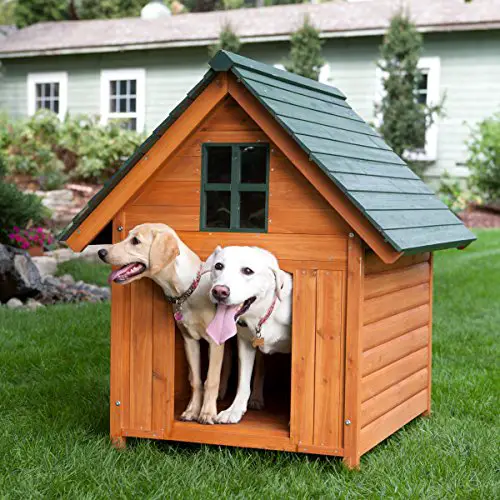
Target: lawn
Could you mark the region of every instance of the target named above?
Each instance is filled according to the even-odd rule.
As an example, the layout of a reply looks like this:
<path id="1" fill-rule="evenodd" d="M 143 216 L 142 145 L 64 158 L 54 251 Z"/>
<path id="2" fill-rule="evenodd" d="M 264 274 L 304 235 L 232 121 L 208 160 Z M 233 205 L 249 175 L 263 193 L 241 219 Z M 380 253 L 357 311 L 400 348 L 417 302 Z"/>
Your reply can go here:
<path id="1" fill-rule="evenodd" d="M 498 355 L 500 264 L 500 231 L 479 232 L 479 241 L 465 251 L 445 251 L 436 255 L 433 399 L 432 418 L 419 418 L 361 459 L 361 472 L 345 470 L 339 459 L 271 452 L 137 440 L 131 440 L 127 451 L 120 452 L 111 448 L 108 439 L 108 407 L 109 305 L 97 304 L 57 306 L 34 312 L 0 310 L 0 498 L 217 498 L 223 497 L 256 498 L 311 497 L 350 498 L 498 498 L 500 489 L 498 478 L 498 404 L 499 386 Z"/>
<path id="2" fill-rule="evenodd" d="M 89 262 L 83 259 L 76 259 L 74 260 L 67 261 L 58 265 L 56 275 L 59 276 L 66 274 L 72 275 L 76 281 L 81 280 L 87 283 L 95 284 L 101 286 L 108 286 L 107 278 L 111 270 L 110 266 L 100 263 Z"/>

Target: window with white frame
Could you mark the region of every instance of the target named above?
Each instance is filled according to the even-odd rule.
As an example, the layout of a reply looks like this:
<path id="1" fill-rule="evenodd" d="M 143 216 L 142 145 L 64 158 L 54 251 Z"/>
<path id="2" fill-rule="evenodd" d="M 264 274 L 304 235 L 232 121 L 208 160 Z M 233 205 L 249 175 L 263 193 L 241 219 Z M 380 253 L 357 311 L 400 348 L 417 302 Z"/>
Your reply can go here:
<path id="1" fill-rule="evenodd" d="M 39 110 L 44 109 L 49 110 L 58 115 L 60 119 L 63 119 L 67 110 L 67 84 L 68 78 L 66 72 L 53 72 L 51 73 L 29 73 L 27 79 L 28 105 L 28 115 L 33 115 Z"/>
<path id="2" fill-rule="evenodd" d="M 418 66 L 422 73 L 422 77 L 417 89 L 417 101 L 422 104 L 426 104 L 431 107 L 440 103 L 440 93 L 439 89 L 440 81 L 440 57 L 424 57 L 419 60 Z M 438 125 L 435 120 L 427 129 L 425 135 L 422 139 L 422 147 L 415 151 L 410 151 L 406 153 L 407 158 L 416 161 L 435 161 L 437 157 L 438 133 Z M 383 85 L 384 73 L 377 65 L 376 73 L 377 85 L 376 98 L 376 103 L 380 103 L 384 94 Z M 376 123 L 380 125 L 381 116 L 376 117 Z"/>
<path id="3" fill-rule="evenodd" d="M 142 132 L 144 128 L 145 114 L 145 69 L 119 69 L 117 70 L 101 70 L 101 123 L 106 124 L 111 121 L 115 121 L 121 124 L 125 128 L 137 131 Z"/>

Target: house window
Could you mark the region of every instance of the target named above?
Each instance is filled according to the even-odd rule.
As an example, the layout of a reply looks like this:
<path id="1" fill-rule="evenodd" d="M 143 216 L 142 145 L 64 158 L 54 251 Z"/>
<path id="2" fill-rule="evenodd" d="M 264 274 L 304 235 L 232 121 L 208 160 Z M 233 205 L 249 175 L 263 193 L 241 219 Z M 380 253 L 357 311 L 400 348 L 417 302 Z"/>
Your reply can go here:
<path id="1" fill-rule="evenodd" d="M 60 119 L 64 119 L 67 111 L 67 73 L 63 72 L 57 72 L 55 73 L 29 73 L 27 81 L 28 101 L 28 115 L 34 115 L 38 110 L 45 109 L 51 111 L 58 115 Z"/>
<path id="2" fill-rule="evenodd" d="M 422 73 L 422 77 L 417 88 L 416 98 L 419 103 L 426 104 L 430 106 L 439 104 L 440 98 L 439 92 L 440 70 L 440 57 L 424 57 L 419 60 L 418 66 Z M 408 151 L 405 155 L 407 159 L 415 161 L 435 161 L 437 157 L 438 131 L 438 125 L 436 121 L 426 130 L 425 136 L 421 141 L 421 147 L 415 151 Z M 378 66 L 376 73 L 377 85 L 376 103 L 380 103 L 384 94 L 383 85 L 384 75 Z M 380 126 L 381 116 L 377 116 L 375 123 Z"/>
<path id="3" fill-rule="evenodd" d="M 201 230 L 252 232 L 267 232 L 268 181 L 269 149 L 268 145 L 260 144 L 204 144 L 202 155 L 203 168 L 202 173 L 201 208 Z"/>
<path id="4" fill-rule="evenodd" d="M 119 70 L 103 70 L 101 73 L 101 123 L 106 124 L 112 121 L 118 122 L 122 126 L 127 129 L 142 132 L 144 128 L 145 110 L 145 69 L 121 69 Z"/>

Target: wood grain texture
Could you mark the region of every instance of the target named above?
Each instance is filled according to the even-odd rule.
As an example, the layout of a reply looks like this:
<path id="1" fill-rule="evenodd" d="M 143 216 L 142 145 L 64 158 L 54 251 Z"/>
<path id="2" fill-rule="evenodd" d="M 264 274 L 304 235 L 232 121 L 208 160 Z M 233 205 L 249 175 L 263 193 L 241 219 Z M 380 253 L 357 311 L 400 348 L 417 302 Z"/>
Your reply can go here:
<path id="1" fill-rule="evenodd" d="M 317 292 L 315 378 L 314 423 L 314 445 L 338 450 L 343 447 L 343 426 L 344 366 L 345 332 L 345 305 L 346 273 L 326 271 L 318 271 Z"/>
<path id="2" fill-rule="evenodd" d="M 315 373 L 316 306 L 316 294 L 317 272 L 313 270 L 297 270 L 294 274 L 293 287 L 292 360 L 290 434 L 293 442 L 297 445 L 313 445 L 314 417 Z"/>
<path id="3" fill-rule="evenodd" d="M 139 430 L 152 430 L 152 378 L 153 338 L 153 283 L 149 280 L 143 279 L 131 283 L 131 329 L 130 362 L 130 428 L 135 428 Z"/>
<path id="4" fill-rule="evenodd" d="M 433 289 L 434 271 L 433 267 L 434 263 L 434 254 L 432 253 L 430 258 L 429 275 L 429 320 L 428 351 L 428 377 L 427 392 L 428 396 L 427 407 L 425 411 L 424 415 L 428 416 L 431 412 L 431 405 L 432 383 L 432 337 L 433 315 Z"/>
<path id="5" fill-rule="evenodd" d="M 175 182 L 165 181 L 159 181 L 154 183 L 147 189 L 141 192 L 131 203 L 134 206 L 148 205 L 149 206 L 168 206 L 191 207 L 197 207 L 199 210 L 200 202 L 200 179 L 190 181 L 179 181 Z"/>
<path id="6" fill-rule="evenodd" d="M 348 251 L 347 296 L 346 327 L 346 345 L 344 405 L 344 420 L 350 424 L 344 426 L 344 458 L 346 465 L 350 468 L 359 468 L 360 456 L 360 428 L 361 384 L 361 329 L 363 322 L 363 305 L 362 300 L 363 294 L 364 258 L 361 240 L 355 236 L 349 239 Z"/>
<path id="7" fill-rule="evenodd" d="M 370 324 L 363 327 L 362 332 L 362 349 L 365 351 L 384 343 L 405 333 L 427 325 L 429 321 L 429 303 L 416 307 L 388 317 L 379 321 Z"/>
<path id="8" fill-rule="evenodd" d="M 127 330 L 129 317 L 126 313 L 127 288 L 113 283 L 111 287 L 111 319 L 110 342 L 110 435 L 113 443 L 118 447 L 125 447 L 125 441 L 120 439 L 122 435 L 123 421 L 123 413 L 127 411 L 126 407 L 122 406 L 123 400 L 123 386 L 126 379 L 128 384 L 128 378 L 124 379 L 123 374 L 124 350 L 124 332 Z M 123 218 L 121 216 L 118 221 L 116 218 L 113 223 L 113 243 L 118 243 L 122 234 L 116 230 L 117 226 Z M 120 405 L 115 404 L 120 400 Z"/>
<path id="9" fill-rule="evenodd" d="M 259 131 L 259 127 L 249 116 L 236 102 L 234 99 L 228 96 L 206 119 L 202 125 L 201 130 L 204 131 L 233 131 L 237 130 L 250 131 Z"/>
<path id="10" fill-rule="evenodd" d="M 428 370 L 424 368 L 391 386 L 382 392 L 362 403 L 361 408 L 361 426 L 362 428 L 404 402 L 414 395 L 426 389 L 428 381 Z"/>
<path id="11" fill-rule="evenodd" d="M 418 285 L 395 292 L 390 293 L 364 301 L 364 324 L 367 325 L 399 313 L 422 305 L 428 303 L 429 297 L 429 282 Z"/>
<path id="12" fill-rule="evenodd" d="M 361 401 L 364 402 L 369 399 L 416 372 L 428 366 L 428 347 L 424 347 L 362 378 L 361 383 Z"/>
<path id="13" fill-rule="evenodd" d="M 175 326 L 171 306 L 166 301 L 163 291 L 158 285 L 153 284 L 153 320 L 152 387 L 152 429 L 162 436 L 169 435 L 174 417 L 174 382 L 173 378 L 174 372 L 174 357 L 175 349 L 173 341 L 175 333 Z"/>
<path id="14" fill-rule="evenodd" d="M 227 94 L 227 75 L 219 74 L 214 80 L 195 100 L 152 147 L 147 153 L 80 225 L 78 229 L 68 238 L 67 243 L 74 251 L 81 251 L 102 229 L 115 215 L 138 191 L 142 186 L 171 156 L 190 135 L 209 113 Z"/>
<path id="15" fill-rule="evenodd" d="M 428 262 L 430 258 L 430 253 L 425 253 L 402 257 L 396 262 L 392 264 L 387 264 L 380 259 L 374 252 L 367 252 L 366 259 L 365 274 L 368 275 L 375 273 L 388 272 L 392 272 L 399 269 L 415 265 L 424 262 Z"/>
<path id="16" fill-rule="evenodd" d="M 391 340 L 374 348 L 364 352 L 362 356 L 362 367 L 361 372 L 363 377 L 377 370 L 426 346 L 428 342 L 428 325 L 407 333 Z"/>
<path id="17" fill-rule="evenodd" d="M 189 181 L 199 180 L 201 175 L 201 162 L 199 156 L 183 156 L 176 154 L 165 162 L 161 168 L 156 172 L 147 185 L 151 182 L 166 181 L 170 182 Z"/>
<path id="18" fill-rule="evenodd" d="M 236 245 L 252 245 L 261 247 L 275 254 L 278 259 L 289 260 L 302 260 L 306 256 L 309 261 L 346 262 L 347 237 L 339 236 L 319 235 L 247 233 L 221 233 L 203 232 L 199 233 L 180 231 L 179 236 L 189 247 L 204 260 L 213 252 L 217 245 L 225 246 Z"/>
<path id="19" fill-rule="evenodd" d="M 425 410 L 427 403 L 427 391 L 423 390 L 406 401 L 372 422 L 361 430 L 360 437 L 361 449 L 361 453 L 364 453 L 395 432 L 411 420 L 419 415 Z"/>
<path id="20" fill-rule="evenodd" d="M 305 152 L 290 137 L 276 121 L 254 97 L 230 75 L 228 79 L 230 93 L 280 150 L 285 154 L 294 165 L 315 187 L 325 199 L 381 258 L 384 262 L 393 263 L 401 257 L 401 253 L 394 250 L 363 215 L 346 197 L 317 166 L 310 162 Z"/>
<path id="21" fill-rule="evenodd" d="M 365 277 L 365 281 L 364 298 L 368 299 L 394 292 L 420 284 L 425 283 L 429 281 L 429 263 L 426 262 L 416 265 L 379 274 L 371 274 Z"/>
<path id="22" fill-rule="evenodd" d="M 124 209 L 127 216 L 127 222 L 125 226 L 125 231 L 128 232 L 136 226 L 145 223 L 162 223 L 168 225 L 177 231 L 199 231 L 199 207 L 167 206 L 128 206 Z"/>

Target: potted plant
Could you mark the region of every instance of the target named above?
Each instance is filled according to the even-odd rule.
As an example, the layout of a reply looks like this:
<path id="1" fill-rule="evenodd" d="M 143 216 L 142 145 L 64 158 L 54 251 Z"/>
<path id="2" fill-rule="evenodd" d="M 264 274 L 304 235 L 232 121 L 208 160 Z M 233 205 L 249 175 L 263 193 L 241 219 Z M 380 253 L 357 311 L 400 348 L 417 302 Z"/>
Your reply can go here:
<path id="1" fill-rule="evenodd" d="M 15 225 L 12 232 L 8 236 L 12 246 L 16 246 L 27 251 L 32 256 L 42 256 L 44 253 L 44 247 L 53 244 L 54 239 L 51 233 L 47 230 L 41 227 L 33 227 L 26 229 L 21 229 Z"/>

